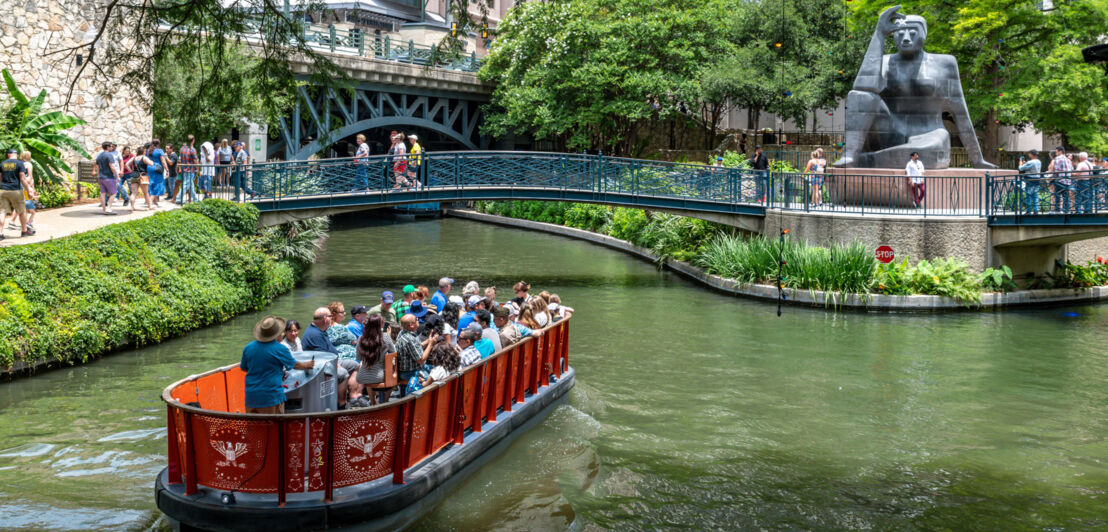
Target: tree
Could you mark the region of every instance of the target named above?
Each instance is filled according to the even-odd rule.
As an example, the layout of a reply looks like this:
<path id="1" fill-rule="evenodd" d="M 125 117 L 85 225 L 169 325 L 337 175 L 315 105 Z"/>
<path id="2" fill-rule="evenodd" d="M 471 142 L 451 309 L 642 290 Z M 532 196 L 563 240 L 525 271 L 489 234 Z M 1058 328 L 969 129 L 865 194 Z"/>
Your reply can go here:
<path id="1" fill-rule="evenodd" d="M 0 101 L 0 147 L 29 151 L 36 170 L 33 174 L 37 188 L 46 183 L 60 184 L 63 179 L 61 172 L 72 173 L 72 169 L 66 164 L 61 149 L 72 149 L 88 159 L 88 154 L 77 141 L 66 135 L 65 131 L 73 127 L 85 124 L 83 120 L 56 110 L 43 112 L 43 106 L 47 93 L 45 89 L 33 98 L 27 98 L 18 87 L 8 70 L 4 69 L 2 75 L 7 91 L 7 97 Z"/>
<path id="2" fill-rule="evenodd" d="M 1101 75 L 1097 84 L 1096 69 L 1084 64 L 1074 50 L 1099 42 L 1108 32 L 1108 3 L 1104 0 L 1056 0 L 1054 10 L 1045 12 L 1035 2 L 1010 0 L 982 0 L 954 3 L 943 0 L 915 0 L 904 3 L 901 13 L 920 14 L 929 21 L 926 48 L 929 52 L 955 55 L 958 60 L 967 106 L 978 130 L 983 132 L 982 147 L 986 158 L 995 161 L 999 150 L 999 125 L 1006 124 L 1020 127 L 1035 126 L 1050 134 L 1057 134 L 1088 147 L 1108 147 L 1108 101 L 1105 97 L 1105 78 Z M 855 0 L 851 31 L 859 36 L 868 34 L 887 4 L 876 0 Z"/>
<path id="3" fill-rule="evenodd" d="M 671 0 L 567 0 L 554 2 L 529 2 L 516 5 L 498 28 L 498 36 L 480 73 L 482 79 L 496 84 L 486 115 L 485 133 L 500 135 L 510 131 L 529 131 L 538 139 L 552 139 L 561 149 L 602 149 L 610 153 L 631 154 L 637 126 L 647 119 L 669 119 L 695 110 L 700 98 L 699 74 L 704 66 L 733 51 L 726 34 L 726 21 L 734 5 L 724 0 L 693 4 Z"/>
<path id="4" fill-rule="evenodd" d="M 200 138 L 214 138 L 236 125 L 239 119 L 268 124 L 272 128 L 277 127 L 278 120 L 294 105 L 299 81 L 277 88 L 261 82 L 250 73 L 260 60 L 237 45 L 212 41 L 201 53 L 179 53 L 171 51 L 167 58 L 158 63 L 152 88 L 152 107 L 155 137 L 182 141 L 190 133 Z M 204 82 L 206 71 L 215 62 L 211 58 L 223 55 L 229 76 L 225 76 L 228 84 L 218 91 L 196 93 L 194 87 Z"/>

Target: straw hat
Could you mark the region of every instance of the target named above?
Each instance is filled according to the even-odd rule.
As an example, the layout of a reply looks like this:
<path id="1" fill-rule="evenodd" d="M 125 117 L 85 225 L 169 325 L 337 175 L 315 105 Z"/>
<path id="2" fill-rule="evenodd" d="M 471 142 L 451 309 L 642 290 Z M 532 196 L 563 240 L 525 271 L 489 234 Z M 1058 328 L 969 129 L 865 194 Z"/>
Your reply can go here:
<path id="1" fill-rule="evenodd" d="M 255 327 L 253 333 L 255 338 L 260 342 L 269 342 L 278 339 L 284 331 L 286 323 L 285 319 L 274 316 L 265 316 Z"/>

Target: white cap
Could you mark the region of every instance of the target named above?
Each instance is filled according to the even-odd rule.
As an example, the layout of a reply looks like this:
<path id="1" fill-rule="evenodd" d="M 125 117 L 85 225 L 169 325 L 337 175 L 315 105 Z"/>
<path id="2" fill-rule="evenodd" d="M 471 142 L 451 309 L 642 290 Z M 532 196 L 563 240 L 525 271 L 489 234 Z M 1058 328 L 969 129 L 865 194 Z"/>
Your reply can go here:
<path id="1" fill-rule="evenodd" d="M 418 140 L 418 136 L 414 134 L 411 134 L 407 137 L 410 139 L 414 140 Z"/>
<path id="2" fill-rule="evenodd" d="M 448 299 L 449 302 L 452 302 L 460 306 L 464 306 L 464 301 L 461 296 L 455 295 L 451 295 Z"/>

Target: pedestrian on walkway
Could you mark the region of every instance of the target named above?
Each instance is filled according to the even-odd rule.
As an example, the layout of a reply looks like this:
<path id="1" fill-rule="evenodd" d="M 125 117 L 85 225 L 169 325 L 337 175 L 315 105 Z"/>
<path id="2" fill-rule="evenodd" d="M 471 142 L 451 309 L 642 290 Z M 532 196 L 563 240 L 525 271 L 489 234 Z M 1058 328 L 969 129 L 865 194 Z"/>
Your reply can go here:
<path id="1" fill-rule="evenodd" d="M 1075 209 L 1077 213 L 1091 213 L 1093 208 L 1094 184 L 1093 177 L 1096 166 L 1089 158 L 1087 152 L 1081 152 L 1077 155 L 1078 163 L 1075 168 L 1074 183 L 1074 193 L 1076 201 Z"/>
<path id="2" fill-rule="evenodd" d="M 146 168 L 148 179 L 148 198 L 153 198 L 153 208 L 159 208 L 159 197 L 165 194 L 165 175 L 168 165 L 168 161 L 163 150 L 159 139 L 153 139 L 147 154 L 149 161 Z"/>
<path id="3" fill-rule="evenodd" d="M 906 166 L 906 174 L 909 180 L 912 197 L 916 209 L 921 208 L 925 195 L 926 190 L 923 176 L 924 168 L 922 161 L 920 161 L 918 152 L 911 152 L 910 159 Z"/>
<path id="4" fill-rule="evenodd" d="M 36 201 L 40 197 L 34 187 L 34 179 L 33 164 L 31 160 L 31 152 L 26 150 L 20 153 L 19 159 L 24 165 L 27 175 L 27 182 L 31 188 L 24 186 L 22 191 L 27 215 L 26 227 L 33 230 L 33 224 L 36 213 Z M 18 214 L 13 211 L 8 227 L 10 229 L 18 229 L 21 227 L 15 223 L 18 218 Z"/>
<path id="5" fill-rule="evenodd" d="M 230 171 L 233 160 L 233 151 L 227 138 L 221 140 L 217 153 L 219 168 L 218 180 L 216 186 L 225 186 L 229 185 L 230 179 Z"/>
<path id="6" fill-rule="evenodd" d="M 752 159 L 750 167 L 754 171 L 753 175 L 755 179 L 755 197 L 758 201 L 765 202 L 764 180 L 768 174 L 769 163 L 768 158 L 764 153 L 761 145 L 755 145 L 755 153 Z"/>
<path id="7" fill-rule="evenodd" d="M 414 134 L 410 134 L 408 138 L 411 143 L 411 147 L 409 151 L 410 156 L 408 162 L 408 176 L 411 183 L 418 188 L 420 184 L 418 177 L 419 175 L 419 169 L 422 162 L 422 155 L 423 149 L 418 140 L 418 136 Z"/>
<path id="8" fill-rule="evenodd" d="M 212 142 L 206 141 L 201 146 L 199 152 L 201 168 L 200 171 L 200 189 L 203 191 L 204 199 L 212 197 L 213 183 L 216 172 L 216 153 Z"/>
<path id="9" fill-rule="evenodd" d="M 179 156 L 174 150 L 172 145 L 167 143 L 165 147 L 167 168 L 166 177 L 166 200 L 171 203 L 175 202 L 176 193 L 180 186 L 178 179 L 179 172 L 178 168 Z"/>
<path id="10" fill-rule="evenodd" d="M 130 202 L 131 212 L 136 211 L 136 204 L 140 195 L 145 199 L 146 205 L 146 210 L 150 210 L 154 207 L 150 196 L 149 187 L 149 176 L 147 172 L 149 167 L 153 162 L 147 155 L 148 146 L 144 146 L 136 149 L 136 153 L 133 162 L 135 177 L 130 180 L 132 201 Z"/>
<path id="11" fill-rule="evenodd" d="M 240 189 L 244 192 L 249 195 L 249 199 L 253 199 L 256 195 L 255 191 L 247 184 L 247 169 L 249 162 L 249 156 L 243 144 L 237 142 L 234 147 L 234 176 L 233 178 L 235 191 L 234 196 L 235 201 L 240 201 Z"/>
<path id="12" fill-rule="evenodd" d="M 20 222 L 21 236 L 33 236 L 35 231 L 27 227 L 26 206 L 23 197 L 22 189 L 33 189 L 33 185 L 29 181 L 29 177 L 24 164 L 15 156 L 19 151 L 11 147 L 7 152 L 7 159 L 0 163 L 0 212 L 0 220 L 5 219 L 10 212 L 15 212 L 19 216 Z"/>
<path id="13" fill-rule="evenodd" d="M 117 213 L 111 209 L 112 198 L 117 194 L 121 175 L 119 167 L 115 165 L 115 160 L 112 152 L 113 144 L 109 141 L 104 141 L 101 146 L 102 150 L 96 157 L 95 162 L 98 173 L 98 182 L 101 193 L 101 206 L 103 215 L 116 215 Z"/>
<path id="14" fill-rule="evenodd" d="M 1027 158 L 1020 157 L 1020 166 L 1018 167 L 1023 185 L 1022 192 L 1024 196 L 1024 205 L 1026 213 L 1035 213 L 1039 212 L 1039 194 L 1041 187 L 1041 162 L 1039 159 L 1037 150 L 1032 149 L 1027 152 Z"/>
<path id="15" fill-rule="evenodd" d="M 817 207 L 822 205 L 822 191 L 824 164 L 818 151 L 813 151 L 810 156 L 810 160 L 807 163 L 804 172 L 810 176 L 811 191 L 810 204 Z"/>
<path id="16" fill-rule="evenodd" d="M 118 146 L 113 141 L 111 150 L 115 165 L 120 171 L 118 175 L 120 176 L 118 187 L 123 191 L 116 197 L 123 200 L 123 207 L 128 204 L 130 199 L 126 190 L 126 183 L 123 182 L 123 171 L 122 173 L 124 159 L 124 155 L 120 150 Z"/>
<path id="17" fill-rule="evenodd" d="M 192 203 L 197 201 L 195 190 L 197 166 L 198 162 L 196 149 L 194 147 L 195 139 L 193 135 L 189 135 L 187 143 L 182 145 L 179 154 L 178 164 L 179 168 L 177 185 L 178 191 L 175 195 L 175 201 L 179 204 L 183 203 L 185 194 L 188 194 Z"/>

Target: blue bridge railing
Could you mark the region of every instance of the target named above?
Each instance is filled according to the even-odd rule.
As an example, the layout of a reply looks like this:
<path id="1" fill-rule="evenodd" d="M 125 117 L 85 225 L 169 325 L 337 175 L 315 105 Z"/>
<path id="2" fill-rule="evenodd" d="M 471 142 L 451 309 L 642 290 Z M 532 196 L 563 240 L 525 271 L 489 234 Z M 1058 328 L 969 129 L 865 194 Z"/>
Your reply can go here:
<path id="1" fill-rule="evenodd" d="M 871 215 L 987 217 L 992 224 L 1108 224 L 1108 176 L 1068 174 L 1006 175 L 927 176 L 921 179 L 890 175 L 785 173 L 581 154 L 503 151 L 429 152 L 417 156 L 350 158 L 264 163 L 214 169 L 214 196 L 253 202 L 262 211 L 289 210 L 332 206 L 389 205 L 485 199 L 531 199 L 576 201 L 655 208 L 761 215 L 767 208 L 818 213 Z"/>

